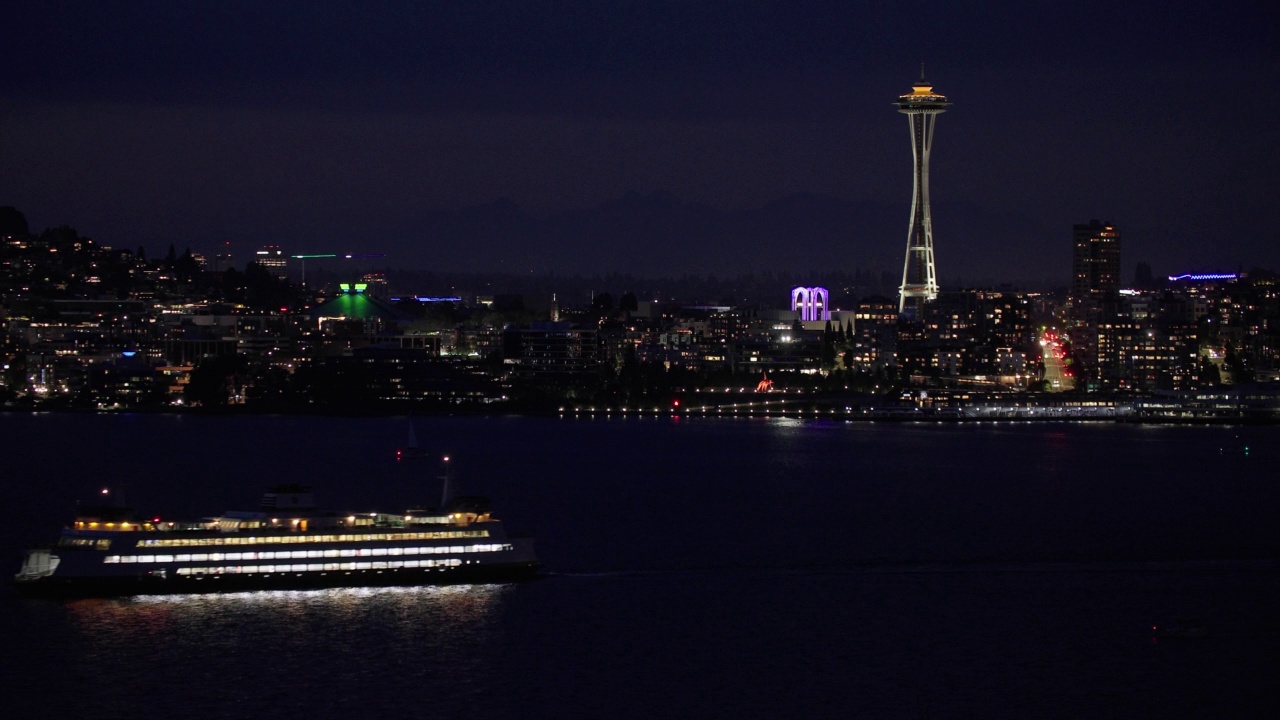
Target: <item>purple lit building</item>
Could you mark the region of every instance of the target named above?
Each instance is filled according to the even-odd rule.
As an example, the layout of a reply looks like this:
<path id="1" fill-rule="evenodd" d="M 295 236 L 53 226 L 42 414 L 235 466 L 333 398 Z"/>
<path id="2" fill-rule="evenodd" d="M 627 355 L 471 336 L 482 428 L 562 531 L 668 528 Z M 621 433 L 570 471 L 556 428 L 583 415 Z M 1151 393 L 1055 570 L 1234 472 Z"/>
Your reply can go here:
<path id="1" fill-rule="evenodd" d="M 826 321 L 831 319 L 829 304 L 829 292 L 823 287 L 796 287 L 791 292 L 791 307 L 793 311 L 799 311 L 801 321 Z"/>

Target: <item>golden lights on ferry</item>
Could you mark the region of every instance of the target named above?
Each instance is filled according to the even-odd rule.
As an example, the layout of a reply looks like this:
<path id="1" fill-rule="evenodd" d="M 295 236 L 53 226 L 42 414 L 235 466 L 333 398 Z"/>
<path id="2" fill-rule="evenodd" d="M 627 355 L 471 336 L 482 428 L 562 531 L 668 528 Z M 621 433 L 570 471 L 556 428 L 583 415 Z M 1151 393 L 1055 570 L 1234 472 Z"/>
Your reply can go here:
<path id="1" fill-rule="evenodd" d="M 125 532 L 146 531 L 151 531 L 156 530 L 155 524 L 148 522 L 139 523 L 135 522 L 122 521 L 118 523 L 113 521 L 107 522 L 95 520 L 76 520 L 73 525 L 76 530 L 127 531 Z"/>

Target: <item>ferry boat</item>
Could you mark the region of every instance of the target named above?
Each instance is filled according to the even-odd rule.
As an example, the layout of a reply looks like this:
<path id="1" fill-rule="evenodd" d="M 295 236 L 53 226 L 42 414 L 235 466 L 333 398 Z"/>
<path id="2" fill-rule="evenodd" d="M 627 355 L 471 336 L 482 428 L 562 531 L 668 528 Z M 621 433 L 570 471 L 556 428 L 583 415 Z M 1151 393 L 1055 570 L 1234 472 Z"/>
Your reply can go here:
<path id="1" fill-rule="evenodd" d="M 14 583 L 20 594 L 57 597 L 219 592 L 359 586 L 402 586 L 516 581 L 534 576 L 539 566 L 531 538 L 508 536 L 501 522 L 492 516 L 487 498 L 460 495 L 437 510 L 410 510 L 400 514 L 317 512 L 311 489 L 295 485 L 278 487 L 266 493 L 259 511 L 229 511 L 219 516 L 190 521 L 138 520 L 128 507 L 83 507 L 72 525 L 63 529 L 55 545 L 28 549 Z"/>

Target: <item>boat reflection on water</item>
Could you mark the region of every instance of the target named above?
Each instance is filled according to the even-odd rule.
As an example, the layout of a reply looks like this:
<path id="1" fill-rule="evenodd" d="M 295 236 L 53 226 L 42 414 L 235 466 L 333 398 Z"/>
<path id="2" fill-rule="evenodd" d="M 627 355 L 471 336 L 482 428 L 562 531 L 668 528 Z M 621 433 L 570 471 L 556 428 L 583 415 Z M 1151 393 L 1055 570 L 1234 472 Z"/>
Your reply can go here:
<path id="1" fill-rule="evenodd" d="M 393 637 L 392 644 L 475 642 L 495 619 L 511 585 L 478 584 L 474 585 L 263 591 L 241 593 L 137 596 L 127 598 L 74 600 L 63 604 L 71 624 L 86 637 L 107 645 L 130 644 L 219 642 L 219 638 L 246 637 L 246 624 L 250 630 L 248 637 L 257 637 L 276 645 L 304 637 L 307 642 L 352 642 L 360 645 L 359 628 L 379 627 L 390 632 L 378 633 L 384 642 Z"/>

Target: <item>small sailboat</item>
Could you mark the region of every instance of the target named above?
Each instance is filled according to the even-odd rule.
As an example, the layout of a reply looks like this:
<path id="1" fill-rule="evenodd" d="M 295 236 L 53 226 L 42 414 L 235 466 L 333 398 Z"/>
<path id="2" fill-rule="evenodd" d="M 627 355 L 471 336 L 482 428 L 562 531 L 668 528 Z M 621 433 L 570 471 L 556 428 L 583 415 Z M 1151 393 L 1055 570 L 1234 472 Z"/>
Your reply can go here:
<path id="1" fill-rule="evenodd" d="M 408 442 L 405 447 L 396 451 L 396 457 L 398 461 L 408 459 L 425 457 L 427 453 L 420 445 L 417 438 L 415 427 L 411 421 L 409 428 L 409 435 Z"/>

